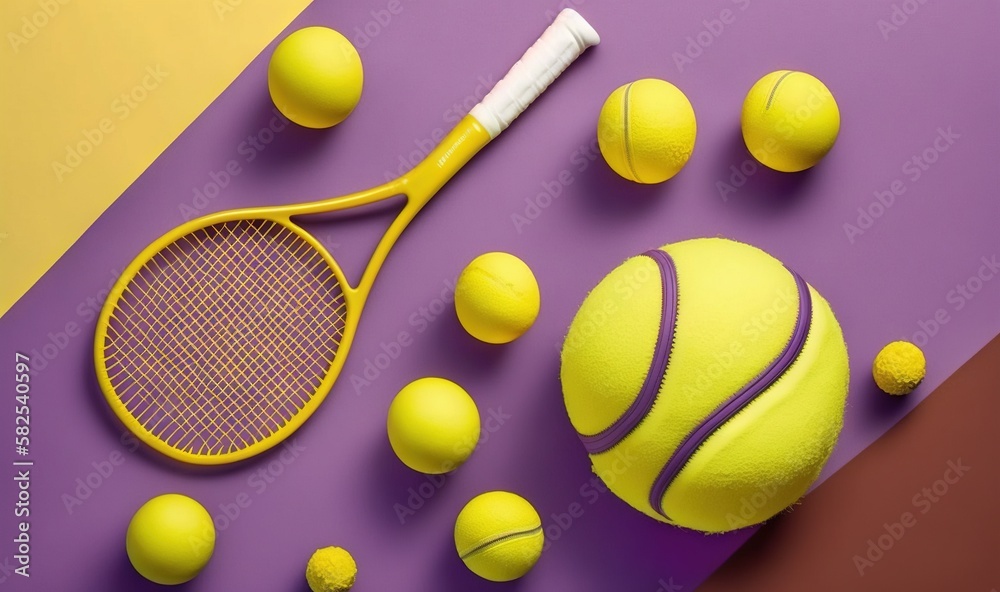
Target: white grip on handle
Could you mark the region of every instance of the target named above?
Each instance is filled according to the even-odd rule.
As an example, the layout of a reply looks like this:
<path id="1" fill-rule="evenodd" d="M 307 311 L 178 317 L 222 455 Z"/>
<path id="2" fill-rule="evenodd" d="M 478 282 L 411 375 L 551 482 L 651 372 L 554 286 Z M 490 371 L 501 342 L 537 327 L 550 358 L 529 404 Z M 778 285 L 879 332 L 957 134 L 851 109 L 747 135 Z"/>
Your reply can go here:
<path id="1" fill-rule="evenodd" d="M 493 139 L 502 131 L 521 113 L 588 47 L 599 43 L 599 36 L 592 26 L 574 9 L 564 9 L 522 57 L 470 113 L 480 122 Z"/>

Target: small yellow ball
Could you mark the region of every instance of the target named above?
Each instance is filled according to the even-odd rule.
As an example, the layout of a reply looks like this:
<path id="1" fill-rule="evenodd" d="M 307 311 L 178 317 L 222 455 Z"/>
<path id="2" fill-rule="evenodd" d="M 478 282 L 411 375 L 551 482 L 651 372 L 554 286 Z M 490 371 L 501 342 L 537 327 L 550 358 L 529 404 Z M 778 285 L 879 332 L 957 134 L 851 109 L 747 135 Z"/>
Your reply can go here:
<path id="1" fill-rule="evenodd" d="M 357 571 L 356 562 L 348 551 L 340 547 L 330 546 L 316 550 L 309 559 L 306 569 L 306 576 L 307 582 L 312 592 L 347 592 L 355 583 Z"/>
<path id="2" fill-rule="evenodd" d="M 742 133 L 747 148 L 758 161 L 768 167 L 781 172 L 798 172 L 814 166 L 830 151 L 838 136 L 840 127 L 840 112 L 832 93 L 821 80 L 803 72 L 782 70 L 770 73 L 760 79 L 753 85 L 744 101 L 741 118 Z"/>
<path id="3" fill-rule="evenodd" d="M 480 416 L 475 402 L 461 386 L 444 378 L 429 377 L 416 380 L 405 386 L 396 396 L 390 405 L 387 420 L 387 431 L 391 447 L 401 461 L 413 470 L 428 474 L 441 474 L 449 472 L 461 465 L 472 453 L 477 446 L 480 434 Z"/>
<path id="4" fill-rule="evenodd" d="M 903 341 L 896 341 L 885 346 L 877 355 L 874 361 L 872 370 L 874 379 L 879 388 L 891 395 L 904 395 L 910 393 L 916 388 L 926 375 L 926 362 L 924 354 L 916 345 Z"/>
<path id="5" fill-rule="evenodd" d="M 478 256 L 464 268 L 457 281 L 455 293 L 455 306 L 459 321 L 469 334 L 483 342 L 494 344 L 508 343 L 519 337 L 531 327 L 536 319 L 540 308 L 540 294 L 538 284 L 530 268 L 520 259 L 508 253 L 492 252 Z"/>
<path id="6" fill-rule="evenodd" d="M 683 92 L 671 83 L 657 79 L 643 79 L 618 87 L 605 101 L 598 119 L 598 141 L 600 150 L 605 160 L 614 171 L 624 178 L 638 183 L 651 184 L 663 182 L 675 176 L 689 160 L 694 148 L 697 132 L 695 113 L 690 102 Z"/>
<path id="7" fill-rule="evenodd" d="M 126 548 L 129 559 L 137 572 L 150 581 L 165 585 L 181 584 L 195 578 L 209 561 L 214 550 L 216 535 L 212 518 L 204 507 L 192 498 L 178 494 L 165 494 L 153 498 L 140 507 L 133 517 L 128 527 L 126 539 Z"/>
<path id="8" fill-rule="evenodd" d="M 497 582 L 506 582 L 522 577 L 535 565 L 541 554 L 544 542 L 543 528 L 538 513 L 526 499 L 513 493 L 502 491 L 493 491 L 479 495 L 468 502 L 457 517 L 454 533 L 456 549 L 459 556 L 469 569 L 484 579 Z"/>
<path id="9" fill-rule="evenodd" d="M 273 102 L 281 113 L 297 124 L 311 128 L 328 128 L 341 122 L 353 111 L 360 99 L 363 85 L 363 71 L 360 56 L 349 40 L 337 31 L 324 27 L 308 27 L 292 33 L 278 45 L 271 57 L 268 70 L 268 86 Z"/>

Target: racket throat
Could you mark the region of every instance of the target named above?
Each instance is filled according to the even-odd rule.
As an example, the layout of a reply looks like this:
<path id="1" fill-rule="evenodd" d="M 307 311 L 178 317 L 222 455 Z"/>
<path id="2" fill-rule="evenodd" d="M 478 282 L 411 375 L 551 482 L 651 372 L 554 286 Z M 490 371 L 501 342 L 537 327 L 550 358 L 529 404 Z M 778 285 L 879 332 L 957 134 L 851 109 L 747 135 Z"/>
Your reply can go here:
<path id="1" fill-rule="evenodd" d="M 401 178 L 405 191 L 410 198 L 407 208 L 414 207 L 411 217 L 492 139 L 487 131 L 472 115 L 466 115 L 423 160 Z"/>
<path id="2" fill-rule="evenodd" d="M 396 187 L 407 196 L 407 202 L 397 217 L 390 225 L 375 249 L 369 264 L 362 274 L 356 288 L 344 287 L 350 299 L 355 300 L 354 306 L 360 308 L 389 252 L 403 231 L 428 201 L 467 163 L 492 139 L 489 133 L 472 115 L 466 115 L 441 141 L 429 154 L 410 171 L 386 187 Z"/>

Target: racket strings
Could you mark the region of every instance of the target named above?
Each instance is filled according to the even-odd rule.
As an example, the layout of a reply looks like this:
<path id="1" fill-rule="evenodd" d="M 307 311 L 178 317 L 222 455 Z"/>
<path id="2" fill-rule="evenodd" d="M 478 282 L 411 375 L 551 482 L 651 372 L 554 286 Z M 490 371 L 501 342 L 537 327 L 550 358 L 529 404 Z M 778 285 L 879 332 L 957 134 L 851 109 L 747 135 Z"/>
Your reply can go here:
<path id="1" fill-rule="evenodd" d="M 242 328 L 242 330 L 248 331 L 252 331 L 259 330 L 266 327 L 259 326 L 261 324 L 257 324 L 249 327 Z M 245 349 L 244 351 L 235 352 L 242 357 L 244 357 L 249 354 L 252 356 L 253 352 L 247 352 Z M 232 352 L 224 352 L 223 356 L 228 353 L 231 358 L 233 356 Z M 274 335 L 273 333 L 270 337 L 273 339 Z M 230 265 L 229 269 L 233 269 Z M 220 343 L 228 343 L 224 341 Z M 259 310 L 259 307 L 255 308 Z M 264 341 L 267 341 L 266 337 Z M 241 342 L 235 342 L 238 343 L 243 343 Z M 221 337 L 226 337 L 225 335 Z"/>
<path id="2" fill-rule="evenodd" d="M 281 224 L 263 219 L 216 224 L 190 233 L 159 251 L 130 281 L 112 311 L 104 346 L 105 365 L 114 391 L 135 422 L 172 447 L 200 456 L 235 452 L 269 437 L 286 424 L 312 398 L 330 369 L 344 332 L 346 308 L 343 292 L 329 264 L 307 240 Z"/>
<path id="3" fill-rule="evenodd" d="M 196 352 L 198 347 L 189 340 L 180 343 L 186 347 L 186 351 L 190 354 L 193 345 Z M 209 385 L 213 387 L 218 387 L 218 381 L 214 380 L 214 377 L 206 373 L 201 375 L 201 378 L 209 380 L 215 384 Z M 167 310 L 176 306 L 177 298 L 173 298 L 173 302 L 170 303 Z M 192 311 L 202 311 L 203 307 L 193 306 Z M 155 378 L 160 379 L 164 378 L 163 374 L 157 372 Z M 184 376 L 179 372 L 175 374 L 169 374 L 168 377 L 179 376 Z M 140 294 L 145 298 L 149 298 L 149 292 Z M 164 350 L 160 349 L 155 353 L 162 355 Z M 226 336 L 214 335 L 215 339 L 219 339 Z M 148 419 L 144 416 L 137 418 L 141 421 Z M 190 269 L 185 266 L 185 271 L 190 275 Z M 197 323 L 200 319 L 193 315 L 192 316 Z M 168 362 L 172 361 L 170 357 L 163 358 Z M 157 344 L 157 341 L 146 341 L 150 343 Z M 168 329 L 177 329 L 177 327 L 172 327 L 168 326 Z M 168 292 L 168 294 L 175 294 L 180 292 Z M 148 340 L 148 334 L 142 336 Z M 159 409 L 163 409 L 163 405 L 159 405 Z M 225 341 L 219 341 L 219 343 L 225 344 Z M 163 284 L 157 287 L 163 288 Z M 169 404 L 171 400 L 165 401 Z M 172 409 L 165 409 L 168 411 L 172 411 Z M 155 424 L 151 427 L 157 427 Z M 176 350 L 172 353 L 176 354 Z M 195 385 L 187 385 L 190 387 Z M 214 295 L 209 294 L 210 297 Z M 176 288 L 176 284 L 173 286 Z"/>
<path id="4" fill-rule="evenodd" d="M 223 348 L 234 343 L 241 343 L 239 342 L 228 341 L 234 336 L 229 334 L 217 334 L 208 336 L 214 341 L 220 344 Z M 230 271 L 236 266 L 240 265 L 245 262 L 239 261 L 231 261 L 231 265 L 225 265 L 220 268 L 215 270 L 217 272 L 223 272 Z M 197 318 L 197 313 L 200 311 L 206 310 L 206 308 L 201 306 L 194 306 L 192 310 L 196 312 L 192 317 L 197 324 L 201 319 Z M 221 361 L 221 358 L 229 357 L 233 357 L 233 351 L 221 351 L 220 360 L 208 360 L 209 363 Z M 235 332 L 252 332 L 259 327 L 247 326 L 242 327 L 236 327 L 237 331 Z M 218 381 L 214 379 L 215 377 L 205 373 L 202 378 L 208 378 L 214 384 L 208 385 L 212 387 L 218 387 Z M 202 322 L 201 327 L 207 326 L 211 331 L 211 327 L 224 327 L 226 326 L 216 323 L 210 323 L 206 325 Z M 218 297 L 218 293 L 213 293 L 207 295 L 207 300 Z M 175 289 L 179 288 L 176 284 L 172 286 L 166 286 L 167 290 Z M 184 330 L 184 327 L 168 327 L 173 330 Z M 188 345 L 194 345 L 197 351 L 201 351 L 201 348 L 189 342 Z M 189 278 L 191 272 L 190 268 L 185 268 L 185 272 L 189 274 Z M 248 352 L 239 352 L 244 358 Z M 206 368 L 211 370 L 213 366 L 205 364 Z M 231 283 L 231 277 L 226 277 L 227 281 Z M 208 419 L 213 419 L 206 415 L 204 415 Z M 237 286 L 237 289 L 245 286 Z M 182 442 L 179 444 L 183 445 L 186 443 Z M 169 276 L 159 276 L 162 277 L 171 277 Z M 176 293 L 167 291 L 167 293 Z M 181 335 L 185 335 L 185 333 L 181 333 Z M 210 318 L 210 321 L 215 320 Z M 227 274 L 231 276 L 231 273 Z"/>
<path id="5" fill-rule="evenodd" d="M 230 266 L 226 266 L 222 268 L 225 269 L 232 269 L 232 267 Z M 219 343 L 223 343 L 225 342 L 221 342 Z M 245 352 L 244 355 L 246 355 Z M 238 261 L 237 263 L 239 263 Z"/>

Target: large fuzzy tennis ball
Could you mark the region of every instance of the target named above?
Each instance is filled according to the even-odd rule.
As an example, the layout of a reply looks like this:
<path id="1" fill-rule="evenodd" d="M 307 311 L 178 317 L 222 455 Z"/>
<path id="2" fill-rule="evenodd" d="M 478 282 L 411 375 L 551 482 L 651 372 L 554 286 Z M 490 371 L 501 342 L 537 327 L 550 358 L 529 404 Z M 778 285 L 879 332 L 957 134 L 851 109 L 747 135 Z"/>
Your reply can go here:
<path id="1" fill-rule="evenodd" d="M 131 563 L 138 573 L 147 579 L 158 584 L 173 585 L 187 582 L 199 574 L 211 557 L 214 550 L 216 534 L 212 518 L 204 507 L 192 498 L 178 494 L 164 494 L 151 499 L 141 506 L 131 519 L 126 536 L 126 550 Z"/>
<path id="2" fill-rule="evenodd" d="M 496 582 L 505 582 L 522 577 L 534 566 L 541 554 L 544 538 L 541 521 L 537 512 L 527 500 L 513 493 L 502 491 L 493 491 L 479 495 L 467 503 L 458 516 L 454 533 L 456 548 L 459 556 L 469 569 L 484 579 Z"/>
<path id="3" fill-rule="evenodd" d="M 476 404 L 466 391 L 456 383 L 442 378 L 428 377 L 416 380 L 406 385 L 396 396 L 390 405 L 387 421 L 387 431 L 391 447 L 402 462 L 414 470 L 429 474 L 441 474 L 453 470 L 462 464 L 473 452 L 478 442 L 480 433 L 480 417 Z"/>
<path id="4" fill-rule="evenodd" d="M 707 532 L 722 532 L 762 522 L 794 503 L 815 480 L 834 447 L 841 428 L 848 385 L 848 356 L 841 330 L 827 302 L 797 274 L 760 249 L 719 237 L 676 242 L 631 258 L 607 275 L 586 298 L 572 323 L 563 346 L 561 376 L 567 414 L 590 455 L 595 473 L 624 501 L 657 520 Z"/>
<path id="5" fill-rule="evenodd" d="M 308 128 L 328 128 L 341 122 L 351 113 L 359 101 L 363 85 L 363 69 L 359 54 L 347 38 L 333 29 L 315 26 L 301 29 L 290 34 L 274 50 L 268 67 L 268 87 L 274 104 L 290 120 Z"/>
<path id="6" fill-rule="evenodd" d="M 827 154 L 836 141 L 840 127 L 840 112 L 832 93 L 820 80 L 804 72 L 781 70 L 765 75 L 753 85 L 744 101 L 741 119 L 743 138 L 751 154 L 764 165 L 781 172 L 797 172 L 814 166 Z"/>
<path id="7" fill-rule="evenodd" d="M 306 575 L 307 582 L 312 592 L 346 592 L 351 589 L 355 582 L 357 571 L 357 564 L 349 552 L 341 547 L 330 546 L 316 550 L 307 562 Z"/>
<path id="8" fill-rule="evenodd" d="M 885 346 L 877 355 L 873 363 L 873 376 L 877 386 L 885 392 L 892 395 L 904 395 L 913 391 L 925 377 L 926 371 L 926 362 L 923 352 L 914 344 L 904 341 L 895 341 Z"/>
<path id="9" fill-rule="evenodd" d="M 600 151 L 611 168 L 622 177 L 635 182 L 647 184 L 660 183 L 676 175 L 687 162 L 694 148 L 697 130 L 695 114 L 692 105 L 683 92 L 671 83 L 657 79 L 642 79 L 617 88 L 608 98 L 601 109 L 598 122 L 598 140 Z"/>
<path id="10" fill-rule="evenodd" d="M 477 257 L 464 268 L 457 281 L 455 292 L 455 306 L 459 321 L 469 334 L 485 343 L 498 344 L 508 343 L 520 336 L 531 327 L 538 315 L 540 306 L 540 294 L 537 282 L 530 268 L 522 260 L 511 254 L 502 252 L 490 252 Z"/>

